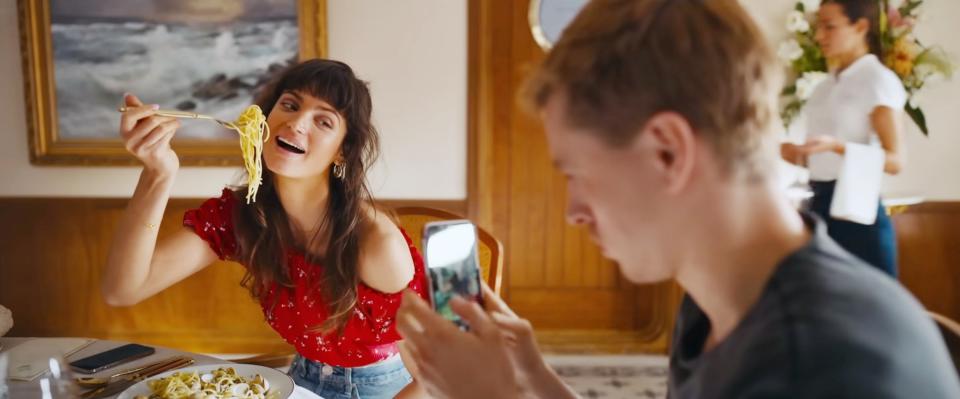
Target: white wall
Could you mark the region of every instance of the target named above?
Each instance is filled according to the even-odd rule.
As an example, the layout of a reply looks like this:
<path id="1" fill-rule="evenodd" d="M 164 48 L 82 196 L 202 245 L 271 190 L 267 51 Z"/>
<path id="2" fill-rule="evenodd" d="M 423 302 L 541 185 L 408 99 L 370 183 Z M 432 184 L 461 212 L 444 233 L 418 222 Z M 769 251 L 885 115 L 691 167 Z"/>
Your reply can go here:
<path id="1" fill-rule="evenodd" d="M 371 176 L 372 189 L 380 198 L 461 199 L 466 198 L 466 93 L 467 19 L 466 0 L 406 0 L 402 2 L 369 0 L 328 0 L 329 57 L 349 63 L 363 79 L 371 82 L 374 104 L 374 118 L 382 136 L 382 155 Z M 0 133 L 0 196 L 126 197 L 132 194 L 139 172 L 139 168 L 39 167 L 29 164 L 16 5 L 14 0 L 0 0 L 0 113 L 3 129 Z M 174 189 L 174 197 L 204 197 L 218 194 L 223 185 L 234 181 L 238 168 L 182 168 Z"/>
<path id="2" fill-rule="evenodd" d="M 465 199 L 466 162 L 466 0 L 329 0 L 330 56 L 353 65 L 361 77 L 371 82 L 374 98 L 374 116 L 383 137 L 383 156 L 370 178 L 376 195 L 385 198 Z M 15 1 L 0 0 L 0 119 L 5 128 L 0 134 L 0 196 L 130 196 L 139 171 L 133 168 L 74 168 L 36 167 L 29 164 L 25 122 Z M 960 74 L 956 79 L 928 87 L 918 100 L 927 114 L 931 137 L 927 139 L 909 122 L 906 138 L 908 164 L 902 175 L 889 179 L 884 191 L 893 195 L 921 195 L 931 200 L 960 200 L 960 128 L 960 114 L 950 102 L 960 99 Z M 960 60 L 960 30 L 952 20 L 960 13 L 960 0 L 929 0 L 918 34 L 924 42 L 939 44 Z M 233 180 L 235 168 L 183 168 L 173 193 L 178 197 L 214 196 L 221 185 Z M 782 22 L 794 3 L 789 0 L 741 0 L 775 44 L 786 35 Z"/>
<path id="3" fill-rule="evenodd" d="M 887 178 L 884 189 L 887 197 L 920 195 L 928 200 L 960 200 L 960 119 L 957 103 L 960 98 L 960 73 L 951 81 L 938 82 L 924 89 L 917 99 L 926 115 L 931 137 L 926 138 L 906 116 L 905 142 L 907 163 L 900 175 Z M 926 44 L 933 44 L 941 46 L 954 57 L 954 61 L 960 61 L 960 27 L 956 23 L 956 18 L 960 13 L 960 0 L 930 0 L 925 3 L 925 9 L 916 32 L 919 38 Z M 770 40 L 776 45 L 787 35 L 784 23 L 787 14 L 796 2 L 788 0 L 740 0 L 743 5 L 752 13 Z"/>

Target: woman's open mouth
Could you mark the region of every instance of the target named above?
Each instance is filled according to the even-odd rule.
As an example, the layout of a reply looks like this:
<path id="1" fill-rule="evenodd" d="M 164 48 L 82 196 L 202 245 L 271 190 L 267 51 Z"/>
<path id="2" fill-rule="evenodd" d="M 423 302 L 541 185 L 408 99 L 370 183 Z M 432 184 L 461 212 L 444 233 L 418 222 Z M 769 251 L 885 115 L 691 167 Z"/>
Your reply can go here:
<path id="1" fill-rule="evenodd" d="M 305 149 L 298 145 L 279 136 L 276 136 L 276 142 L 279 148 L 295 154 L 305 154 Z"/>

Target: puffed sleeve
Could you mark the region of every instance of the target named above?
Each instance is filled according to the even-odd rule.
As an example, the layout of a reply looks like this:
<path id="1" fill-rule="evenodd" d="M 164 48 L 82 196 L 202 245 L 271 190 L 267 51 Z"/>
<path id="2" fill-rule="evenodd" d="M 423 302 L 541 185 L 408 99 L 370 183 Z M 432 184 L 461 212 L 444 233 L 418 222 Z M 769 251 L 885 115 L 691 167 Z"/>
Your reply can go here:
<path id="1" fill-rule="evenodd" d="M 231 260 L 236 256 L 237 244 L 233 226 L 233 213 L 236 201 L 233 192 L 225 188 L 219 198 L 211 198 L 203 202 L 199 208 L 186 211 L 183 218 L 183 226 L 191 227 L 198 236 L 208 243 L 221 260 Z"/>

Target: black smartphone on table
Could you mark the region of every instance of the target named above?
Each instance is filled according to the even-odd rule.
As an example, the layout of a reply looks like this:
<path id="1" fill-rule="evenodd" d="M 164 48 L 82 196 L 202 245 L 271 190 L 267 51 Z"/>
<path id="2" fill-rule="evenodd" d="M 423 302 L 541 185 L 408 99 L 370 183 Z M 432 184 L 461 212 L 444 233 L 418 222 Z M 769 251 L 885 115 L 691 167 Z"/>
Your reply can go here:
<path id="1" fill-rule="evenodd" d="M 456 295 L 482 304 L 481 273 L 478 260 L 476 227 L 469 220 L 452 220 L 427 223 L 424 227 L 423 236 L 424 259 L 429 283 L 429 297 L 434 308 L 439 314 L 452 321 L 462 329 L 466 330 L 470 327 L 449 307 L 449 301 Z"/>
<path id="2" fill-rule="evenodd" d="M 79 372 L 87 374 L 92 374 L 130 361 L 148 356 L 155 353 L 155 348 L 137 344 L 128 344 L 83 358 L 69 363 L 70 367 Z"/>

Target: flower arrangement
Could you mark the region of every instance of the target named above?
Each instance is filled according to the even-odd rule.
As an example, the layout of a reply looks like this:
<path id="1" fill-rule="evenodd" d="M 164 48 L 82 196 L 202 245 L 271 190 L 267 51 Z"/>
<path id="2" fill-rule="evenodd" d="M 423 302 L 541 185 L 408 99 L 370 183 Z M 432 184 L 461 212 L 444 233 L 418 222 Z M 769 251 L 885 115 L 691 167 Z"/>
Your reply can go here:
<path id="1" fill-rule="evenodd" d="M 938 47 L 924 46 L 913 33 L 924 0 L 901 0 L 898 6 L 891 7 L 888 0 L 877 0 L 880 4 L 879 31 L 884 64 L 896 73 L 907 91 L 909 100 L 905 106 L 905 111 L 925 135 L 929 134 L 924 113 L 914 101 L 914 95 L 936 76 L 951 78 L 954 66 L 947 55 Z M 802 0 L 797 2 L 794 9 L 788 16 L 786 24 L 791 37 L 779 45 L 778 56 L 790 66 L 791 74 L 782 93 L 784 100 L 781 115 L 784 124 L 789 125 L 799 113 L 817 85 L 829 76 L 827 61 L 815 41 L 815 27 L 810 23 L 814 18 L 813 13 L 819 8 L 820 0 Z"/>

